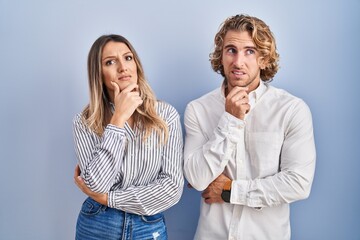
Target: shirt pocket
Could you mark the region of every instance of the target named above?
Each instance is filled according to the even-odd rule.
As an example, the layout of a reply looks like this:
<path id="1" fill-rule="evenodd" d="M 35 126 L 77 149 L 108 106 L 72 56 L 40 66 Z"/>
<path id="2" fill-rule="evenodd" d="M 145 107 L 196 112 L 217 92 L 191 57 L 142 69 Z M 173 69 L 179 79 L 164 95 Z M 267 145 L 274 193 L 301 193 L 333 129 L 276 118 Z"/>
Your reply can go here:
<path id="1" fill-rule="evenodd" d="M 268 176 L 273 175 L 279 171 L 280 167 L 280 156 L 283 139 L 282 134 L 277 132 L 249 132 L 247 135 L 248 139 L 247 144 L 247 148 L 249 155 L 253 178 L 259 178 Z"/>

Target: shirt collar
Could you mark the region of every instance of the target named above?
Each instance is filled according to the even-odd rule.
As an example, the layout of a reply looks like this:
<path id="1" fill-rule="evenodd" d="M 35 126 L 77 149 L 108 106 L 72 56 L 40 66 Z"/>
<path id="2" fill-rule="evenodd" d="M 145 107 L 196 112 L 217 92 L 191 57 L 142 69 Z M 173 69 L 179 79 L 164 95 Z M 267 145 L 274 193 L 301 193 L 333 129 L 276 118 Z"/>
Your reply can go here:
<path id="1" fill-rule="evenodd" d="M 266 90 L 267 89 L 267 85 L 261 80 L 260 79 L 260 83 L 258 87 L 254 90 L 249 93 L 249 97 L 250 103 L 253 99 L 254 104 L 255 103 L 259 100 Z M 224 100 L 225 98 L 225 92 L 226 84 L 225 79 L 222 83 L 221 88 L 221 96 Z"/>
<path id="2" fill-rule="evenodd" d="M 260 82 L 260 83 L 258 87 L 254 90 L 249 93 L 249 99 L 252 104 L 253 102 L 253 105 L 257 103 L 260 99 L 264 93 L 266 91 L 267 87 L 261 79 Z"/>
<path id="3" fill-rule="evenodd" d="M 221 93 L 220 94 L 223 100 L 225 100 L 225 93 L 226 85 L 226 81 L 225 78 L 221 85 Z"/>

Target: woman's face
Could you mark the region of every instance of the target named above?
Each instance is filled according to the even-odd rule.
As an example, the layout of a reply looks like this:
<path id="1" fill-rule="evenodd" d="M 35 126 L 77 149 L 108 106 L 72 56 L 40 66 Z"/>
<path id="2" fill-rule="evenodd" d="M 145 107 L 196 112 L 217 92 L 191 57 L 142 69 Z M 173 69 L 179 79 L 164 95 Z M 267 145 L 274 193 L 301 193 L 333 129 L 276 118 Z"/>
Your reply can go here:
<path id="1" fill-rule="evenodd" d="M 131 83 L 137 83 L 138 79 L 137 72 L 137 66 L 133 54 L 126 44 L 119 42 L 110 41 L 104 46 L 102 54 L 102 72 L 105 85 L 110 95 L 111 99 L 113 99 L 114 92 L 114 88 L 111 82 L 117 83 L 121 91 L 127 87 Z"/>

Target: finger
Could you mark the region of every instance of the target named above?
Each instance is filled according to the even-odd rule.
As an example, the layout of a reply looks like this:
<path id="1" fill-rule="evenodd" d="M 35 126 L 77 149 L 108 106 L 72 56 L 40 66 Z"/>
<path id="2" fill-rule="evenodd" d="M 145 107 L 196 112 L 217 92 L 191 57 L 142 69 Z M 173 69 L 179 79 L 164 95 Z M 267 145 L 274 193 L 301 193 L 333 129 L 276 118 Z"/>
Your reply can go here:
<path id="1" fill-rule="evenodd" d="M 88 189 L 85 183 L 81 177 L 80 176 L 76 178 L 75 181 L 76 184 L 83 193 L 87 194 L 87 191 Z"/>
<path id="2" fill-rule="evenodd" d="M 204 199 L 205 203 L 210 204 L 216 203 L 216 200 L 212 199 L 214 198 L 208 197 L 210 198 L 206 198 Z"/>
<path id="3" fill-rule="evenodd" d="M 242 91 L 246 93 L 246 92 L 248 89 L 248 87 L 243 87 L 235 86 L 228 94 L 227 98 L 231 98 L 238 93 Z"/>
<path id="4" fill-rule="evenodd" d="M 202 194 L 206 194 L 210 192 L 208 187 L 207 189 L 205 189 L 202 193 Z"/>
<path id="5" fill-rule="evenodd" d="M 74 174 L 74 178 L 77 178 L 75 177 L 80 176 L 81 172 L 79 165 L 77 164 L 75 168 Z"/>
<path id="6" fill-rule="evenodd" d="M 231 97 L 233 98 L 230 98 L 231 100 L 237 102 L 235 101 L 239 101 L 241 100 L 245 102 L 248 102 L 249 100 L 248 95 L 245 91 L 241 91 L 239 92 L 238 92 Z"/>
<path id="7" fill-rule="evenodd" d="M 126 91 L 126 93 L 124 89 L 122 92 L 122 93 L 125 97 L 126 95 L 126 98 L 131 99 L 133 101 L 142 101 L 142 99 L 138 92 Z"/>
<path id="8" fill-rule="evenodd" d="M 135 92 L 140 92 L 138 91 L 139 89 L 138 84 L 133 90 L 130 91 Z M 140 96 L 140 93 L 139 94 Z"/>
<path id="9" fill-rule="evenodd" d="M 140 97 L 138 92 L 130 92 L 125 94 L 128 95 L 128 98 L 129 96 L 134 106 L 137 107 L 143 104 L 143 99 Z"/>
<path id="10" fill-rule="evenodd" d="M 74 178 L 75 182 L 78 186 L 80 186 L 84 184 L 85 184 L 83 180 L 80 176 L 78 176 Z"/>
<path id="11" fill-rule="evenodd" d="M 130 92 L 138 92 L 137 89 L 138 89 L 138 85 L 135 83 L 131 83 L 123 89 L 123 92 L 127 93 Z"/>
<path id="12" fill-rule="evenodd" d="M 142 105 L 143 104 L 143 100 L 141 99 L 137 101 L 138 107 Z"/>
<path id="13" fill-rule="evenodd" d="M 249 101 L 248 97 L 243 97 L 243 98 L 236 100 L 236 104 L 243 105 L 250 103 L 249 102 Z"/>
<path id="14" fill-rule="evenodd" d="M 237 91 L 247 91 L 250 89 L 247 87 L 236 86 L 233 88 Z"/>
<path id="15" fill-rule="evenodd" d="M 209 194 L 203 192 L 201 195 L 203 199 L 204 198 L 205 199 L 210 197 Z"/>
<path id="16" fill-rule="evenodd" d="M 250 110 L 251 106 L 247 103 L 242 105 L 242 109 L 246 115 Z"/>
<path id="17" fill-rule="evenodd" d="M 204 190 L 201 195 L 203 198 L 208 198 L 210 195 L 210 191 L 208 188 Z"/>
<path id="18" fill-rule="evenodd" d="M 127 93 L 123 93 L 125 94 L 125 98 L 129 100 L 127 100 L 129 105 L 130 106 L 134 108 L 135 111 L 135 109 L 143 104 L 143 100 L 142 99 L 138 94 L 137 92 L 129 92 Z"/>
<path id="19" fill-rule="evenodd" d="M 81 181 L 82 180 L 78 179 L 82 177 L 76 177 L 75 176 L 74 181 L 78 188 L 79 187 L 82 191 L 82 186 Z"/>
<path id="20" fill-rule="evenodd" d="M 113 84 L 114 90 L 114 95 L 117 96 L 120 92 L 120 88 L 118 84 L 116 82 L 112 81 L 111 82 L 112 86 Z"/>

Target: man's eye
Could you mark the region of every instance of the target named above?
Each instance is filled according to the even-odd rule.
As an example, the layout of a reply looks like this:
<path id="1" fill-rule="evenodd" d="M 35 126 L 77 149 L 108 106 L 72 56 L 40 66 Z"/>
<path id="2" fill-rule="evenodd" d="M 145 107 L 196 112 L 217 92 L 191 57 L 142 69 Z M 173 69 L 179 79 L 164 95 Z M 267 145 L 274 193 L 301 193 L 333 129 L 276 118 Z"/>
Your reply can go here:
<path id="1" fill-rule="evenodd" d="M 115 64 L 115 60 L 109 60 L 105 62 L 105 65 L 108 66 Z"/>
<path id="2" fill-rule="evenodd" d="M 128 61 L 130 61 L 134 58 L 131 56 L 127 56 L 124 58 Z"/>
<path id="3" fill-rule="evenodd" d="M 249 55 L 253 54 L 256 52 L 252 49 L 248 49 L 247 51 L 246 49 L 246 54 Z"/>
<path id="4" fill-rule="evenodd" d="M 234 48 L 230 48 L 226 51 L 229 53 L 233 53 L 232 54 L 236 53 L 236 50 Z"/>

